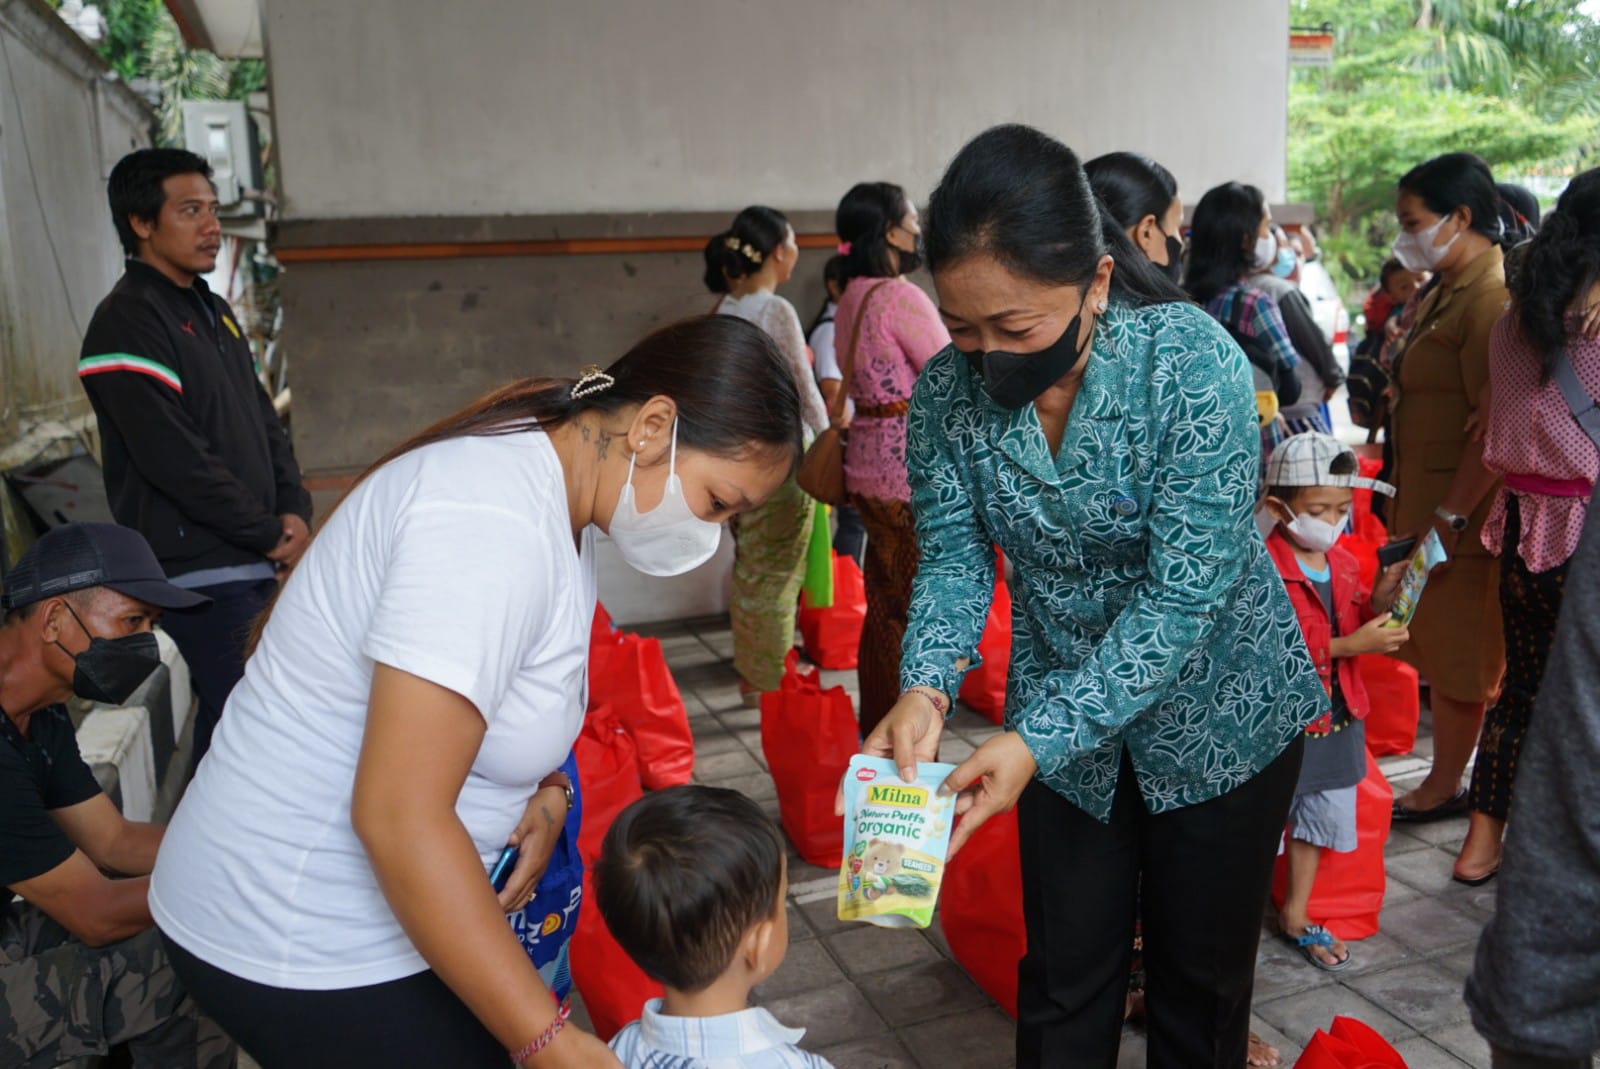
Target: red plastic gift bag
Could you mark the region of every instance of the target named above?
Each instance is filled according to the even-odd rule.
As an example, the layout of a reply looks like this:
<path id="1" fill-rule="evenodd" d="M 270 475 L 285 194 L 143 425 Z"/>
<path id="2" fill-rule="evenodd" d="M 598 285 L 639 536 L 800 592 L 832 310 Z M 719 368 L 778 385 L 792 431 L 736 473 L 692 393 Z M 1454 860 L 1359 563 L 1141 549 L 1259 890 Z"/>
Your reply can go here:
<path id="1" fill-rule="evenodd" d="M 609 614 L 602 604 L 597 601 L 591 628 L 591 651 L 597 646 L 609 639 L 617 629 Z"/>
<path id="2" fill-rule="evenodd" d="M 830 608 L 813 608 L 803 596 L 797 618 L 807 658 L 822 668 L 832 670 L 855 669 L 858 665 L 860 637 L 866 611 L 864 580 L 859 567 L 852 557 L 836 554 L 834 558 L 834 601 Z"/>
<path id="3" fill-rule="evenodd" d="M 1365 939 L 1379 931 L 1379 917 L 1386 887 L 1384 848 L 1390 832 L 1393 794 L 1389 784 L 1369 752 L 1366 776 L 1357 788 L 1357 849 L 1349 854 L 1323 851 L 1308 905 L 1309 918 L 1343 940 Z M 1281 909 L 1286 894 L 1287 855 L 1277 859 L 1272 890 L 1273 904 Z"/>
<path id="4" fill-rule="evenodd" d="M 1366 744 L 1370 753 L 1377 757 L 1410 753 L 1414 749 L 1420 712 L 1419 677 L 1416 668 L 1383 654 L 1361 655 L 1357 661 L 1358 671 L 1369 696 L 1370 712 L 1364 723 Z"/>
<path id="5" fill-rule="evenodd" d="M 815 866 L 838 869 L 842 861 L 843 819 L 834 813 L 835 796 L 851 758 L 859 751 L 858 726 L 851 700 L 842 687 L 822 690 L 817 671 L 800 674 L 797 669 L 798 654 L 790 652 L 779 689 L 761 695 L 761 744 L 777 791 L 782 826 L 804 859 Z"/>
<path id="6" fill-rule="evenodd" d="M 1338 544 L 1354 556 L 1358 565 L 1358 575 L 1362 584 L 1370 590 L 1376 584 L 1378 568 L 1377 554 L 1379 549 L 1388 542 L 1388 533 L 1382 522 L 1369 512 L 1361 514 L 1351 513 L 1351 529 L 1341 537 Z"/>
<path id="7" fill-rule="evenodd" d="M 948 864 L 940 893 L 940 921 L 953 957 L 983 990 L 1015 1019 L 1017 1012 L 1018 966 L 1027 946 L 1022 910 L 1022 891 L 1017 817 L 1014 810 L 990 818 Z"/>
<path id="8" fill-rule="evenodd" d="M 578 850 L 586 869 L 593 865 L 606 832 L 622 809 L 642 796 L 634 742 L 607 706 L 601 706 L 590 711 L 574 745 L 583 807 Z"/>
<path id="9" fill-rule="evenodd" d="M 583 888 L 584 907 L 579 912 L 579 920 L 570 945 L 570 964 L 573 978 L 597 1035 L 607 1042 L 626 1025 L 639 1018 L 646 1000 L 664 996 L 662 987 L 643 973 L 616 941 L 605 924 L 592 892 L 592 881 L 586 875 Z"/>
<path id="10" fill-rule="evenodd" d="M 977 648 L 982 662 L 965 676 L 960 691 L 960 699 L 972 709 L 998 725 L 1003 721 L 1012 632 L 1012 604 L 1008 588 L 1001 574 L 997 574 L 994 592 L 983 635 Z"/>
<path id="11" fill-rule="evenodd" d="M 694 770 L 694 744 L 685 704 L 668 667 L 659 640 L 616 631 L 591 646 L 589 708 L 608 704 L 635 742 L 640 780 L 648 790 L 688 784 Z"/>
<path id="12" fill-rule="evenodd" d="M 1295 1069 L 1407 1069 L 1407 1064 L 1399 1053 L 1371 1027 L 1353 1018 L 1336 1017 L 1329 1030 L 1316 1032 L 1295 1064 Z"/>

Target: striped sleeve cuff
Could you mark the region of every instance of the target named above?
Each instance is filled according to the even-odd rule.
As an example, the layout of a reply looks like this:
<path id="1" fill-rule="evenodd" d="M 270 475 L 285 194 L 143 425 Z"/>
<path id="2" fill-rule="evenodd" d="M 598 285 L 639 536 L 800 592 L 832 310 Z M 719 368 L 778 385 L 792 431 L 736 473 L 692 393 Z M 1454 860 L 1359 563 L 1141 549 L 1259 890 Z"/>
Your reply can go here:
<path id="1" fill-rule="evenodd" d="M 181 378 L 175 370 L 168 366 L 152 359 L 127 353 L 108 353 L 82 357 L 78 362 L 77 375 L 81 380 L 94 375 L 115 372 L 128 372 L 145 375 L 155 379 L 180 394 L 184 392 Z"/>

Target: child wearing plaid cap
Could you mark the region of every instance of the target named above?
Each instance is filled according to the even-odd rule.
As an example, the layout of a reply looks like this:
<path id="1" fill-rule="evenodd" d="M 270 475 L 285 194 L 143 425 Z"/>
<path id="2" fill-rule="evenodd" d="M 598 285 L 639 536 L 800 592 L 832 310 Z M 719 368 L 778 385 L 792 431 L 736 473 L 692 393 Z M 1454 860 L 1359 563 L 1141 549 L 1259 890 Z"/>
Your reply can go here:
<path id="1" fill-rule="evenodd" d="M 1315 967 L 1334 972 L 1348 967 L 1351 958 L 1345 944 L 1308 916 L 1309 899 L 1323 850 L 1348 853 L 1356 848 L 1356 788 L 1367 772 L 1362 722 L 1370 706 L 1354 659 L 1362 654 L 1395 652 L 1409 640 L 1406 629 L 1385 627 L 1407 562 L 1387 568 L 1372 591 L 1365 588 L 1354 555 L 1336 544 L 1347 523 L 1356 487 L 1393 496 L 1393 486 L 1360 476 L 1356 455 L 1335 438 L 1311 431 L 1288 438 L 1272 452 L 1267 469 L 1268 490 L 1263 509 L 1276 524 L 1267 535 L 1267 547 L 1287 587 L 1314 662 L 1328 694 L 1328 711 L 1307 727 L 1302 768 L 1287 824 L 1288 882 L 1280 919 L 1281 932 Z"/>

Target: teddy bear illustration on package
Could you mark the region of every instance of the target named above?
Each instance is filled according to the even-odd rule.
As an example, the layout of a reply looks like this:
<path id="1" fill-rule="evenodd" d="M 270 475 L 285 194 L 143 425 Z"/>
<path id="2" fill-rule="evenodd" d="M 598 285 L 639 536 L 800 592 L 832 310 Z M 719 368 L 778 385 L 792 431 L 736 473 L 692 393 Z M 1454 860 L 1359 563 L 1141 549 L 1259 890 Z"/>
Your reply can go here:
<path id="1" fill-rule="evenodd" d="M 956 798 L 939 796 L 938 788 L 955 766 L 935 763 L 921 763 L 914 783 L 904 783 L 892 761 L 859 755 L 852 758 L 845 780 L 846 809 L 845 850 L 840 873 L 838 915 L 841 920 L 860 920 L 886 927 L 927 927 L 931 922 L 944 869 Z"/>

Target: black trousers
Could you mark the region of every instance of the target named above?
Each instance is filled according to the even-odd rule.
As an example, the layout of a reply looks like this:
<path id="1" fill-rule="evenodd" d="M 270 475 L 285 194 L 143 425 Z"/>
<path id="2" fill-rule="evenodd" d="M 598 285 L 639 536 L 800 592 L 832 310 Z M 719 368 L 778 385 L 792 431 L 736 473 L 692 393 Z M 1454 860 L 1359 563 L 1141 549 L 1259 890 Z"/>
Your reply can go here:
<path id="1" fill-rule="evenodd" d="M 1505 822 L 1511 809 L 1519 758 L 1530 727 L 1539 689 L 1549 659 L 1561 608 L 1569 561 L 1541 573 L 1532 573 L 1519 554 L 1520 510 L 1515 493 L 1508 504 L 1501 565 L 1499 593 L 1506 653 L 1506 672 L 1501 694 L 1485 716 L 1470 785 L 1469 802 L 1471 809 Z"/>
<path id="2" fill-rule="evenodd" d="M 212 598 L 212 605 L 192 613 L 173 612 L 163 615 L 162 628 L 173 639 L 188 666 L 198 701 L 194 730 L 191 768 L 197 768 L 208 747 L 229 695 L 243 674 L 244 649 L 251 627 L 279 586 L 276 579 L 267 578 L 219 584 L 194 591 Z"/>
<path id="3" fill-rule="evenodd" d="M 1210 801 L 1152 816 L 1145 808 L 1129 758 L 1124 758 L 1109 824 L 1100 822 L 1036 780 L 1023 793 L 1018 809 L 1027 951 L 1019 967 L 1018 1069 L 1111 1069 L 1117 1064 L 1137 910 L 1142 913 L 1148 1032 L 1148 1065 L 1153 1069 L 1236 1069 L 1245 1063 L 1256 956 L 1273 864 L 1300 769 L 1303 741 L 1299 738 L 1248 783 Z"/>
<path id="4" fill-rule="evenodd" d="M 866 530 L 859 512 L 851 505 L 843 505 L 836 508 L 837 525 L 832 544 L 833 550 L 840 555 L 852 557 L 859 567 L 863 563 L 866 539 Z"/>
<path id="5" fill-rule="evenodd" d="M 278 988 L 241 979 L 192 955 L 163 934 L 162 940 L 174 970 L 194 999 L 263 1069 L 434 1069 L 447 1066 L 504 1069 L 509 1054 L 458 997 L 431 970 L 382 984 L 335 990 L 301 990 Z"/>

